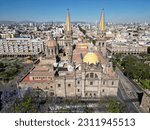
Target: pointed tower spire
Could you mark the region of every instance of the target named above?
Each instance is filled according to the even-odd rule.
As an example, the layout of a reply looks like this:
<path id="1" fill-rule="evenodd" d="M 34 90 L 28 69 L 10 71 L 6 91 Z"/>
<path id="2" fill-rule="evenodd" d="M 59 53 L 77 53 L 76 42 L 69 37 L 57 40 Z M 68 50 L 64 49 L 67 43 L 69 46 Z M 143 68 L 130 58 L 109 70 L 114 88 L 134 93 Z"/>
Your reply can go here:
<path id="1" fill-rule="evenodd" d="M 102 9 L 100 20 L 99 27 L 100 32 L 101 31 L 105 31 L 105 22 L 104 9 Z"/>
<path id="2" fill-rule="evenodd" d="M 70 32 L 71 30 L 71 26 L 70 17 L 70 13 L 68 8 L 67 10 L 66 23 L 65 30 L 66 32 Z"/>

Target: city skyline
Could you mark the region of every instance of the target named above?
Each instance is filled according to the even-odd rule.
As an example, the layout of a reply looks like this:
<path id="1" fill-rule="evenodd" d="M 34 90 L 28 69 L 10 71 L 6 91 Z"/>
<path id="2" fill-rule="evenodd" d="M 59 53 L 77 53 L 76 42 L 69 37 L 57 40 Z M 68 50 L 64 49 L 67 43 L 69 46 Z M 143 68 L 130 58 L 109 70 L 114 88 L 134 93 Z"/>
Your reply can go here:
<path id="1" fill-rule="evenodd" d="M 104 7 L 106 18 L 106 22 L 112 23 L 116 23 L 139 22 L 150 22 L 150 14 L 147 12 L 150 12 L 150 7 L 149 9 L 150 1 L 148 0 L 128 0 L 124 1 L 116 0 L 93 0 L 95 1 L 87 0 L 63 0 L 65 1 L 59 0 L 20 0 L 0 0 L 0 21 L 6 20 L 11 21 L 29 21 L 44 22 L 59 21 L 63 21 L 64 23 L 66 14 L 68 8 L 70 9 L 71 17 L 71 21 L 79 21 L 92 22 L 99 21 L 100 12 Z"/>

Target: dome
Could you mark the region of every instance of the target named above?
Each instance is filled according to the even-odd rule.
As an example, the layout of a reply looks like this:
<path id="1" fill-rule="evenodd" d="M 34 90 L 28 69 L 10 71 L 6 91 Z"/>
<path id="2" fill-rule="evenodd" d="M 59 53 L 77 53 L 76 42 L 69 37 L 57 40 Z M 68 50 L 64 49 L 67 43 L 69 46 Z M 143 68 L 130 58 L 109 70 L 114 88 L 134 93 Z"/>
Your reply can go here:
<path id="1" fill-rule="evenodd" d="M 90 64 L 95 64 L 99 62 L 98 56 L 94 53 L 92 52 L 90 52 L 86 54 L 83 59 L 83 62 Z"/>
<path id="2" fill-rule="evenodd" d="M 50 47 L 55 47 L 56 45 L 56 41 L 52 39 L 50 39 L 49 41 L 48 39 L 47 46 Z"/>

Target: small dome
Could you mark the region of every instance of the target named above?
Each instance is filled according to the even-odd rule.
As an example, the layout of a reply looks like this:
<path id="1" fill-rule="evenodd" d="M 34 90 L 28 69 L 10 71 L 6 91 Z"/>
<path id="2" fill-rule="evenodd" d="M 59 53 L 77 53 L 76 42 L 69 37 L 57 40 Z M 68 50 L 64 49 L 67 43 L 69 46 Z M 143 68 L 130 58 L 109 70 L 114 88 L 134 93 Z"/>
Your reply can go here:
<path id="1" fill-rule="evenodd" d="M 94 64 L 99 63 L 98 57 L 95 53 L 91 52 L 90 52 L 86 54 L 83 59 L 83 62 L 90 64 Z"/>
<path id="2" fill-rule="evenodd" d="M 48 39 L 47 46 L 50 47 L 55 47 L 56 45 L 56 41 L 52 39 L 50 39 L 49 41 Z"/>

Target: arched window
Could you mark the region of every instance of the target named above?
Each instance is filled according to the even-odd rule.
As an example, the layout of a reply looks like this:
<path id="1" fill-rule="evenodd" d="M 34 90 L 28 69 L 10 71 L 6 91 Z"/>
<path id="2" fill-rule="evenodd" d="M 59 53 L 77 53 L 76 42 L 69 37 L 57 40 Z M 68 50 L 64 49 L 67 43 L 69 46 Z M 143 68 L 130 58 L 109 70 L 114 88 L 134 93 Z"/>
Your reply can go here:
<path id="1" fill-rule="evenodd" d="M 88 75 L 87 73 L 86 78 L 89 78 L 89 74 Z"/>
<path id="2" fill-rule="evenodd" d="M 50 49 L 48 49 L 47 53 L 48 51 L 48 55 L 50 55 Z"/>
<path id="3" fill-rule="evenodd" d="M 85 93 L 85 96 L 88 96 L 88 93 Z"/>
<path id="4" fill-rule="evenodd" d="M 79 84 L 80 84 L 80 81 L 76 82 Z"/>
<path id="5" fill-rule="evenodd" d="M 112 85 L 114 85 L 114 81 L 112 81 Z"/>
<path id="6" fill-rule="evenodd" d="M 104 41 L 102 44 L 102 47 L 104 47 Z"/>
<path id="7" fill-rule="evenodd" d="M 95 78 L 98 78 L 98 76 L 99 75 L 95 74 Z"/>
<path id="8" fill-rule="evenodd" d="M 103 85 L 105 85 L 105 81 L 103 81 Z"/>

